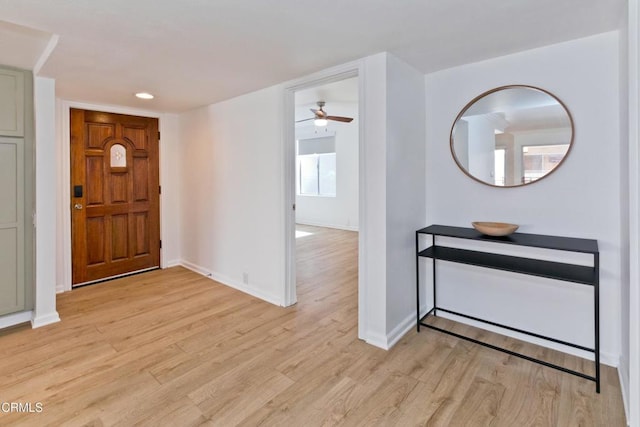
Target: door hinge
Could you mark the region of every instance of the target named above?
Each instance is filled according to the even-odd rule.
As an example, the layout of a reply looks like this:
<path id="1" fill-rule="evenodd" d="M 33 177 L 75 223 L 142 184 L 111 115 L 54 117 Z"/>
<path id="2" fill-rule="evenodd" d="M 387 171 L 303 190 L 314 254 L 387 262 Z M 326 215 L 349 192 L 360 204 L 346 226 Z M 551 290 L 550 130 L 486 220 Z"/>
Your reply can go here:
<path id="1" fill-rule="evenodd" d="M 159 248 L 162 249 L 162 240 L 160 240 L 159 243 Z"/>
<path id="2" fill-rule="evenodd" d="M 161 186 L 159 186 L 159 194 L 161 194 Z"/>
<path id="3" fill-rule="evenodd" d="M 161 134 L 159 130 L 158 132 L 158 140 L 162 139 L 161 138 Z"/>
<path id="4" fill-rule="evenodd" d="M 295 202 L 292 206 L 292 207 L 295 212 L 296 208 L 296 206 Z"/>

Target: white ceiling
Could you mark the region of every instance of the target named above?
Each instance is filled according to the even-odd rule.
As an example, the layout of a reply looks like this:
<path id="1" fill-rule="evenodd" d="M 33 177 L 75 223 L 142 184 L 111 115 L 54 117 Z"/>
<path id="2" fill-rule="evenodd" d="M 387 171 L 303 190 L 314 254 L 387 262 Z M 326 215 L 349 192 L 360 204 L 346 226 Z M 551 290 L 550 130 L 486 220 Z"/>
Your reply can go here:
<path id="1" fill-rule="evenodd" d="M 498 115 L 497 122 L 503 121 L 503 130 L 509 132 L 546 129 L 555 129 L 570 128 L 571 124 L 570 118 L 564 106 L 546 92 L 531 88 L 518 86 L 508 88 L 485 95 L 471 104 L 462 117 L 485 116 L 495 121 Z"/>
<path id="2" fill-rule="evenodd" d="M 316 102 L 321 101 L 347 103 L 358 103 L 358 77 L 353 77 L 323 85 L 302 90 L 296 91 L 295 96 L 295 106 L 307 105 L 311 105 L 317 108 Z"/>
<path id="3" fill-rule="evenodd" d="M 17 68 L 33 70 L 38 64 L 39 60 L 46 50 L 52 35 L 49 33 L 3 21 L 0 21 L 0 63 L 4 65 L 9 65 Z"/>
<path id="4" fill-rule="evenodd" d="M 56 79 L 58 95 L 66 99 L 143 108 L 156 111 L 177 112 L 216 102 L 382 51 L 389 51 L 424 73 L 616 29 L 621 26 L 625 18 L 625 0 L 355 0 L 343 1 L 291 0 L 268 1 L 260 0 L 0 0 L 1 19 L 41 32 L 60 35 L 59 42 L 39 74 Z M 4 41 L 0 45 L 0 64 L 22 66 L 13 62 L 21 44 L 30 44 L 21 37 L 12 37 L 10 53 Z M 147 103 L 133 98 L 133 92 L 150 91 L 157 98 Z"/>

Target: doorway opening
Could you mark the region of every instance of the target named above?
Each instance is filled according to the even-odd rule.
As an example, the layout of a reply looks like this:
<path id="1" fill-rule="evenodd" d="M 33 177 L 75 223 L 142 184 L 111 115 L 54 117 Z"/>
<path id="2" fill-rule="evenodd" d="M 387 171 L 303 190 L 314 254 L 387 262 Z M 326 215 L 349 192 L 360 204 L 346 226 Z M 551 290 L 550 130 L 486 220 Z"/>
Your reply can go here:
<path id="1" fill-rule="evenodd" d="M 360 131 L 359 108 L 359 80 L 357 75 L 352 74 L 296 90 L 293 95 L 295 123 L 293 147 L 289 147 L 294 161 L 293 178 L 290 183 L 295 205 L 294 218 L 295 242 L 291 255 L 294 271 L 294 294 L 297 301 L 304 304 L 315 304 L 320 300 L 349 300 L 353 307 L 343 306 L 344 310 L 355 314 L 358 310 L 358 269 L 360 240 L 359 236 L 360 220 Z"/>

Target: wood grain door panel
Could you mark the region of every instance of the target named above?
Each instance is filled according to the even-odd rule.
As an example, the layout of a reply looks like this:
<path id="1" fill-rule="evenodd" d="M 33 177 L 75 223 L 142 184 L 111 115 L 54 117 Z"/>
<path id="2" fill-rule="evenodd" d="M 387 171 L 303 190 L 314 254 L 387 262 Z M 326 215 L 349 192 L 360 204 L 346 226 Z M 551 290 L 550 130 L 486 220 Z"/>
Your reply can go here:
<path id="1" fill-rule="evenodd" d="M 71 152 L 73 284 L 77 285 L 118 275 L 159 266 L 160 252 L 159 237 L 159 176 L 158 123 L 156 119 L 82 110 L 71 109 Z M 83 186 L 83 197 L 74 197 L 74 186 Z M 75 209 L 76 204 L 82 205 L 82 209 Z"/>

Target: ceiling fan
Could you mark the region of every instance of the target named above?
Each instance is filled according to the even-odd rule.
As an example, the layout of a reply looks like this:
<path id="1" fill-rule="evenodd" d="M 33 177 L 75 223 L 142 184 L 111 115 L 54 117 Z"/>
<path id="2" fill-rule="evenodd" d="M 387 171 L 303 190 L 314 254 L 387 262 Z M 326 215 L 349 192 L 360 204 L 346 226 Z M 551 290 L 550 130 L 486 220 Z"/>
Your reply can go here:
<path id="1" fill-rule="evenodd" d="M 323 109 L 325 102 L 323 101 L 318 101 L 317 104 L 319 108 L 317 109 L 310 109 L 314 114 L 313 118 L 304 119 L 296 121 L 296 123 L 312 120 L 314 120 L 314 124 L 317 126 L 325 126 L 329 120 L 341 122 L 350 123 L 354 119 L 350 117 L 336 116 L 331 116 L 326 113 Z"/>

